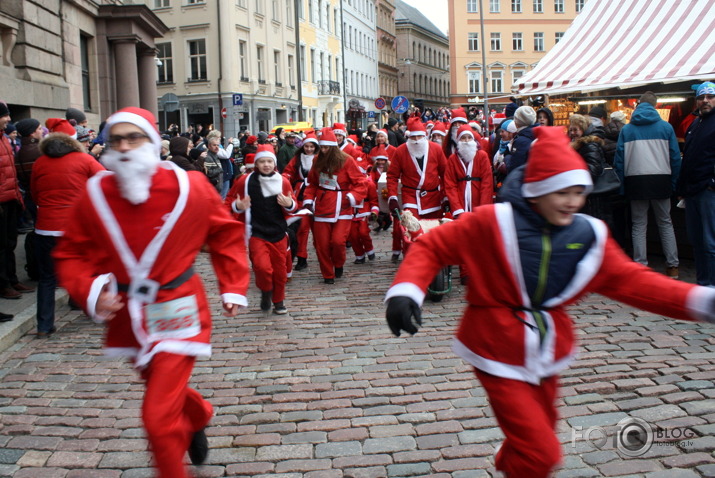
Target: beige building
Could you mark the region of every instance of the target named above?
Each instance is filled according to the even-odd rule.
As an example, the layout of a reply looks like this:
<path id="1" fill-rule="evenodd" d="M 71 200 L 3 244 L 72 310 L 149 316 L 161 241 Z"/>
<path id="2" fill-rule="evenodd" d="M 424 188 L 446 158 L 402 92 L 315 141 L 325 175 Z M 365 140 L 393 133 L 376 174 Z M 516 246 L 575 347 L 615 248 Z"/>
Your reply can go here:
<path id="1" fill-rule="evenodd" d="M 481 0 L 483 6 L 484 38 L 482 38 L 479 7 L 480 0 L 449 0 L 450 55 L 452 64 L 451 75 L 452 89 L 450 99 L 453 105 L 471 106 L 483 102 L 485 88 L 491 98 L 490 105 L 508 104 L 512 85 L 528 71 L 534 68 L 547 51 L 559 41 L 575 17 L 582 9 L 587 0 Z M 487 84 L 484 86 L 482 48 L 485 48 Z"/>
<path id="2" fill-rule="evenodd" d="M 397 47 L 395 21 L 395 2 L 391 0 L 376 0 L 375 4 L 376 12 L 376 29 L 378 48 L 378 70 L 379 96 L 385 99 L 387 105 L 390 105 L 393 97 L 397 96 L 399 73 L 397 65 Z M 380 119 L 378 123 L 381 127 L 387 120 L 387 115 L 388 107 L 382 110 Z"/>
<path id="3" fill-rule="evenodd" d="M 144 0 L 151 9 L 170 28 L 163 40 L 157 41 L 158 73 L 158 90 L 161 126 L 176 123 L 183 131 L 190 125 L 200 124 L 220 129 L 226 137 L 235 136 L 242 128 L 253 132 L 269 130 L 274 125 L 298 119 L 298 95 L 296 83 L 296 46 L 295 12 L 292 1 L 278 0 L 250 0 L 221 1 L 213 0 Z"/>
<path id="4" fill-rule="evenodd" d="M 117 109 L 126 106 L 141 106 L 156 113 L 156 90 L 155 39 L 167 31 L 166 27 L 145 5 L 130 5 L 126 2 L 115 1 L 63 0 L 0 0 L 0 99 L 8 103 L 13 121 L 31 117 L 43 121 L 49 117 L 64 117 L 65 109 L 72 107 L 85 111 L 90 126 L 97 128 L 101 121 Z"/>

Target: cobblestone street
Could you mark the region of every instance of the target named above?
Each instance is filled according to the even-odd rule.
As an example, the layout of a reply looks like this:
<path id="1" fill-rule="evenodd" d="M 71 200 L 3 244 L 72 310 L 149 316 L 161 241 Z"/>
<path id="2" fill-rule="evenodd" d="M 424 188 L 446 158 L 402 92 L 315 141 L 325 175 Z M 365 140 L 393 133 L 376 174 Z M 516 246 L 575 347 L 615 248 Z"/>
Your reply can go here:
<path id="1" fill-rule="evenodd" d="M 258 308 L 260 294 L 252 283 L 249 293 L 249 307 L 236 318 L 223 318 L 207 254 L 200 255 L 197 266 L 214 301 L 213 357 L 198 361 L 191 382 L 215 406 L 216 415 L 207 431 L 211 451 L 206 465 L 192 468 L 197 477 L 357 478 L 405 477 L 466 478 L 502 476 L 493 469 L 493 454 L 503 438 L 471 369 L 451 351 L 451 338 L 463 305 L 458 278 L 453 292 L 440 303 L 425 302 L 423 327 L 416 336 L 393 337 L 385 323 L 383 298 L 396 268 L 389 260 L 390 233 L 375 236 L 377 261 L 356 266 L 349 250 L 344 277 L 331 286 L 323 283 L 312 248 L 308 270 L 295 272 L 287 292 L 288 316 L 263 315 Z M 715 326 L 669 320 L 593 295 L 572 309 L 581 338 L 581 356 L 562 376 L 559 433 L 565 456 L 558 478 L 603 476 L 662 478 L 715 477 Z M 140 419 L 142 385 L 130 365 L 101 355 L 102 328 L 80 313 L 69 311 L 64 300 L 59 310 L 58 333 L 44 341 L 28 333 L 0 355 L 0 476 L 48 478 L 136 478 L 153 476 Z M 643 419 L 652 427 L 667 430 L 669 436 L 656 436 L 649 452 L 630 458 L 618 451 L 612 440 L 597 441 L 600 426 L 613 435 L 617 422 L 629 416 Z M 692 281 L 692 264 L 680 274 Z"/>

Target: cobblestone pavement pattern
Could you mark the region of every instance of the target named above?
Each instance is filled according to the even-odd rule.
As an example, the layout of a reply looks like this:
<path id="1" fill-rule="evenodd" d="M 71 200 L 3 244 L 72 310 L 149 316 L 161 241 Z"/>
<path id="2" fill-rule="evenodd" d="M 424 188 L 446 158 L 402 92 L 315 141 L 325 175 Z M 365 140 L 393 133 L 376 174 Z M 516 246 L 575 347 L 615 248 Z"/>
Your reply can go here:
<path id="1" fill-rule="evenodd" d="M 198 362 L 191 382 L 217 409 L 208 433 L 211 450 L 206 466 L 192 468 L 197 477 L 356 478 L 406 477 L 469 478 L 500 476 L 493 468 L 493 455 L 502 438 L 483 393 L 469 366 L 450 352 L 450 340 L 463 306 L 461 286 L 441 303 L 425 303 L 423 329 L 414 337 L 393 338 L 385 324 L 383 298 L 396 268 L 389 260 L 389 232 L 375 237 L 379 257 L 373 264 L 353 265 L 350 251 L 345 276 L 333 286 L 322 284 L 313 251 L 308 270 L 296 272 L 287 293 L 288 316 L 263 316 L 259 310 L 259 293 L 253 285 L 249 292 L 250 308 L 235 319 L 223 318 L 207 254 L 200 255 L 197 266 L 214 298 L 213 357 Z M 581 337 L 582 355 L 562 377 L 559 432 L 566 458 L 557 477 L 715 477 L 715 353 L 715 327 L 674 321 L 633 309 L 595 295 L 572 308 Z M 64 306 L 59 311 L 59 332 L 45 341 L 28 334 L 0 355 L 0 476 L 51 478 L 137 478 L 153 476 L 139 416 L 143 388 L 130 365 L 101 356 L 102 328 Z M 667 429 L 687 430 L 691 438 L 656 444 L 644 456 L 627 458 L 610 442 L 600 448 L 574 435 L 572 427 L 605 427 L 610 434 L 618 421 L 630 415 Z"/>

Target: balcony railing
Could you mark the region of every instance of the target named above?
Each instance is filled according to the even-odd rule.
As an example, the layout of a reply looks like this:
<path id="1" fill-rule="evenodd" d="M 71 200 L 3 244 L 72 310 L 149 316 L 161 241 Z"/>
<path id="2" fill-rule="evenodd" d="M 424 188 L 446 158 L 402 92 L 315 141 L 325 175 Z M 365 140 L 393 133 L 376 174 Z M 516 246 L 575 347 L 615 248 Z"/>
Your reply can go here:
<path id="1" fill-rule="evenodd" d="M 336 81 L 326 80 L 322 80 L 318 82 L 318 95 L 333 95 L 340 96 L 340 83 Z"/>

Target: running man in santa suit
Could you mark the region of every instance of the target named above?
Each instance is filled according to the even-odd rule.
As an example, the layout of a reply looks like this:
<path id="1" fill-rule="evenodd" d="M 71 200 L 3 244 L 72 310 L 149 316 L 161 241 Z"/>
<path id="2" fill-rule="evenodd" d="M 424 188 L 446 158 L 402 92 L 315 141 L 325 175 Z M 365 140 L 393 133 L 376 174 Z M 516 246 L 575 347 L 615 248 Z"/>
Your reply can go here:
<path id="1" fill-rule="evenodd" d="M 511 173 L 500 194 L 503 202 L 480 207 L 419 237 L 412 245 L 387 294 L 387 320 L 393 333 L 399 336 L 402 330 L 414 335 L 421 320 L 421 307 L 427 287 L 438 270 L 448 264 L 463 264 L 469 275 L 466 293 L 467 302 L 452 349 L 475 368 L 475 372 L 486 392 L 498 423 L 506 438 L 495 458 L 495 468 L 510 478 L 547 478 L 561 462 L 561 444 L 556 432 L 558 413 L 555 404 L 558 392 L 558 373 L 568 367 L 576 353 L 575 332 L 566 308 L 587 293 L 594 292 L 648 311 L 686 320 L 715 321 L 715 290 L 670 279 L 630 260 L 609 235 L 607 226 L 601 221 L 576 212 L 583 206 L 593 183 L 586 164 L 570 145 L 561 127 L 539 127 L 527 164 Z M 479 243 L 478 248 L 464 246 Z"/>
<path id="2" fill-rule="evenodd" d="M 187 478 L 184 461 L 187 450 L 193 464 L 203 463 L 208 453 L 208 443 L 204 431 L 213 413 L 212 405 L 188 385 L 196 356 L 210 356 L 211 311 L 201 280 L 191 267 L 203 244 L 208 244 L 226 317 L 236 316 L 239 308 L 247 306 L 246 295 L 249 278 L 242 224 L 231 217 L 221 204 L 220 196 L 201 172 L 186 172 L 169 161 L 160 161 L 161 141 L 153 114 L 144 109 L 130 107 L 118 111 L 107 119 L 108 141 L 101 161 L 109 171 L 97 174 L 88 181 L 87 188 L 69 215 L 65 231 L 53 254 L 60 283 L 93 320 L 106 325 L 105 350 L 108 355 L 130 357 L 145 382 L 146 390 L 142 407 L 142 419 L 160 478 Z"/>
<path id="3" fill-rule="evenodd" d="M 425 127 L 418 118 L 411 118 L 407 126 L 407 142 L 399 146 L 390 160 L 390 165 L 387 171 L 388 204 L 391 213 L 400 209 L 398 198 L 398 186 L 401 181 L 402 208 L 411 211 L 416 219 L 442 218 L 442 204 L 445 199 L 443 183 L 446 161 L 442 148 L 437 144 L 427 140 Z M 396 226 L 393 230 L 393 239 L 392 262 L 397 262 L 403 249 L 401 228 Z"/>

